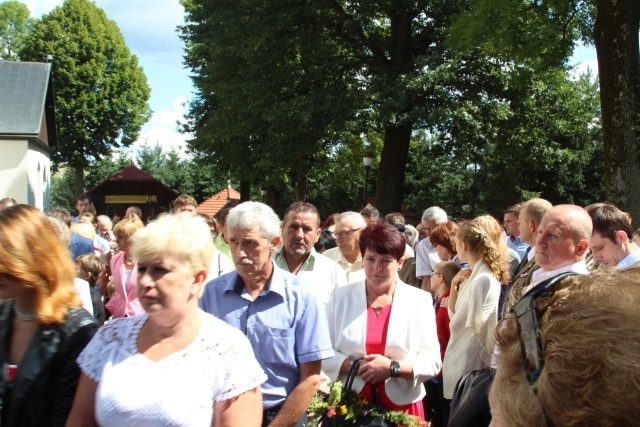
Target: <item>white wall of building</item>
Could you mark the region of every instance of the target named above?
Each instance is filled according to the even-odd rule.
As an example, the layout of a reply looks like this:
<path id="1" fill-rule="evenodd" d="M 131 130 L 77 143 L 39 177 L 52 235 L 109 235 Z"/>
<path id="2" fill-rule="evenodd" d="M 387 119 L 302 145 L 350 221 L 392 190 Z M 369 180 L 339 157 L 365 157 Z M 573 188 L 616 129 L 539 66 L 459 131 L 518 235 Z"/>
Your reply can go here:
<path id="1" fill-rule="evenodd" d="M 50 170 L 50 155 L 48 150 L 38 143 L 21 140 L 1 140 L 0 145 L 0 198 L 11 197 L 19 203 L 28 204 L 48 212 L 50 206 L 50 183 L 51 179 Z"/>

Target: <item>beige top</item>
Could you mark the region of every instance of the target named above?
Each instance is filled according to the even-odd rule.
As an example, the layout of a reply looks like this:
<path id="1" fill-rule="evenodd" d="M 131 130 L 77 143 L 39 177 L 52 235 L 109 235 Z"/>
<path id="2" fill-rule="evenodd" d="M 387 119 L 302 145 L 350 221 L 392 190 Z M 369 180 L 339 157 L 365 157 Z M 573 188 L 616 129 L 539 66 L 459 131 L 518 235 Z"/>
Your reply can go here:
<path id="1" fill-rule="evenodd" d="M 458 380 L 467 372 L 484 368 L 490 365 L 494 344 L 494 335 L 497 318 L 498 303 L 500 292 L 500 284 L 487 265 L 482 261 L 478 261 L 468 279 L 463 283 L 459 292 L 454 314 L 449 311 L 450 319 L 450 337 L 443 363 L 444 398 L 451 399 Z"/>
<path id="2" fill-rule="evenodd" d="M 347 277 L 347 282 L 348 284 L 360 282 L 366 279 L 364 269 L 362 258 L 360 258 L 352 264 L 348 262 L 346 258 L 343 256 L 338 247 L 335 247 L 324 252 L 323 255 L 336 262 L 342 267 Z"/>

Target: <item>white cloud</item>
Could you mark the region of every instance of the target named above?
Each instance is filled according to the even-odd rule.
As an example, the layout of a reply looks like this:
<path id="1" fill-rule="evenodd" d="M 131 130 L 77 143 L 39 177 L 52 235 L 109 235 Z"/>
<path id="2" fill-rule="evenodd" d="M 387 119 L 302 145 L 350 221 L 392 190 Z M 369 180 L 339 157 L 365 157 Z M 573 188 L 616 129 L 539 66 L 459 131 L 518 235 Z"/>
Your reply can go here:
<path id="1" fill-rule="evenodd" d="M 57 6 L 62 4 L 64 2 L 61 0 L 26 0 L 28 1 L 23 1 L 27 6 L 31 13 L 31 17 L 39 18 L 43 15 L 48 13 Z"/>
<path id="2" fill-rule="evenodd" d="M 598 63 L 597 59 L 595 59 L 590 61 L 582 63 L 575 64 L 570 72 L 571 79 L 577 80 L 581 74 L 583 74 L 590 70 L 593 79 L 597 78 L 598 74 Z"/>
<path id="3" fill-rule="evenodd" d="M 150 120 L 144 125 L 142 130 L 138 139 L 134 144 L 135 147 L 139 147 L 146 142 L 151 145 L 160 144 L 165 152 L 171 151 L 177 149 L 183 157 L 186 155 L 186 140 L 191 138 L 191 134 L 184 134 L 177 132 L 177 120 L 182 121 L 185 109 L 184 105 L 185 101 L 185 96 L 180 96 L 174 99 L 172 109 L 167 109 L 154 113 Z"/>

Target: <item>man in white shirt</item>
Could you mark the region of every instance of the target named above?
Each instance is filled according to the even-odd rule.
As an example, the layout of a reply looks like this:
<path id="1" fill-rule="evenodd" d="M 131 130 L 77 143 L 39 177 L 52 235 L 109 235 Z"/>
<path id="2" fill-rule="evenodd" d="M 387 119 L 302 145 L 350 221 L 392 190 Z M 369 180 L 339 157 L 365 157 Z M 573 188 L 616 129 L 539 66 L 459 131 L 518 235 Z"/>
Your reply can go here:
<path id="1" fill-rule="evenodd" d="M 588 273 L 585 260 L 589 246 L 589 242 L 592 232 L 592 222 L 588 213 L 581 207 L 574 205 L 558 205 L 549 210 L 543 217 L 538 230 L 535 248 L 535 261 L 541 267 L 533 275 L 531 284 L 524 292 L 545 280 L 553 277 L 564 272 L 574 272 L 584 274 Z"/>
<path id="2" fill-rule="evenodd" d="M 425 210 L 421 218 L 423 229 L 426 233 L 427 237 L 421 240 L 416 247 L 415 251 L 416 257 L 416 277 L 421 278 L 422 282 L 422 289 L 431 292 L 430 278 L 435 270 L 436 265 L 442 261 L 436 252 L 435 248 L 428 237 L 431 230 L 437 226 L 448 221 L 447 213 L 439 207 L 434 206 Z"/>
<path id="3" fill-rule="evenodd" d="M 337 247 L 325 251 L 323 255 L 337 262 L 343 269 L 347 278 L 347 283 L 354 283 L 365 280 L 364 268 L 360 251 L 359 240 L 361 231 L 367 226 L 365 219 L 360 213 L 348 211 L 340 214 L 336 222 L 334 233 Z"/>
<path id="4" fill-rule="evenodd" d="M 590 241 L 590 247 L 593 254 L 594 261 L 599 262 L 608 267 L 627 268 L 635 265 L 640 267 L 640 248 L 634 241 L 634 232 L 630 221 L 625 213 L 613 205 L 607 204 L 597 204 L 587 208 L 587 210 L 593 222 L 593 231 Z"/>
<path id="5" fill-rule="evenodd" d="M 275 252 L 274 259 L 277 266 L 297 276 L 309 284 L 323 304 L 327 303 L 334 288 L 347 284 L 346 274 L 339 264 L 315 251 L 314 246 L 320 235 L 320 216 L 316 207 L 310 203 L 296 202 L 286 209 L 282 226 L 283 245 Z"/>

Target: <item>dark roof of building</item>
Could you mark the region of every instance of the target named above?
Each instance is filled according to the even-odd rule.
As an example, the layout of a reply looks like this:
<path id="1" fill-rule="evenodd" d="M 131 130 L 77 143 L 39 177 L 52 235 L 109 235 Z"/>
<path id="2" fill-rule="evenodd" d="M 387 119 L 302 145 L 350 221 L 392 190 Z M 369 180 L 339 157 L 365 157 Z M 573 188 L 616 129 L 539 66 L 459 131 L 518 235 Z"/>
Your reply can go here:
<path id="1" fill-rule="evenodd" d="M 87 194 L 109 194 L 110 192 L 114 194 L 167 194 L 174 198 L 180 194 L 157 179 L 139 169 L 134 165 L 130 165 L 107 178 L 106 180 L 96 185 L 87 191 Z"/>
<path id="2" fill-rule="evenodd" d="M 51 71 L 51 64 L 8 61 L 0 61 L 0 135 L 21 135 L 36 136 L 40 134 L 48 91 L 53 91 L 50 75 Z"/>
<path id="3" fill-rule="evenodd" d="M 156 178 L 144 172 L 133 165 L 131 165 L 123 169 L 108 177 L 106 181 L 156 181 Z"/>

